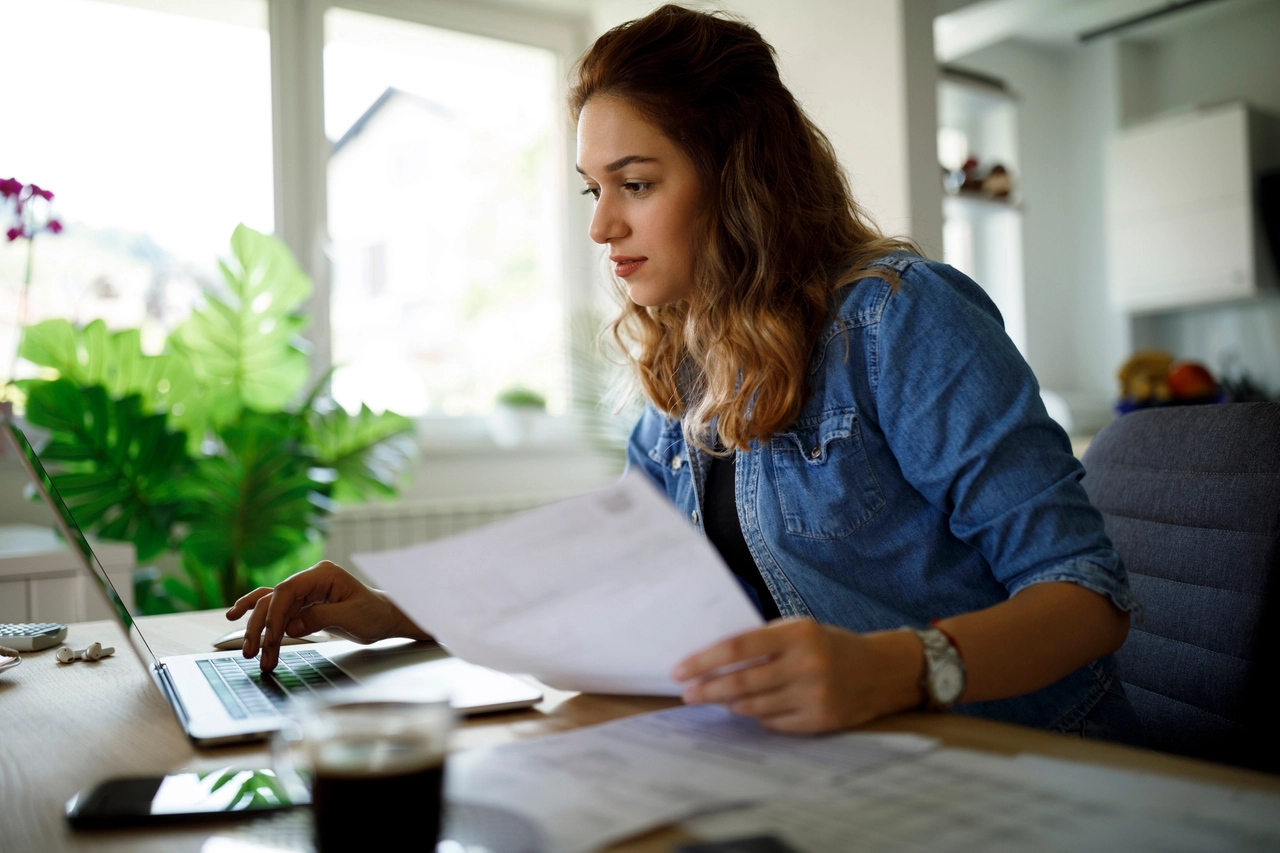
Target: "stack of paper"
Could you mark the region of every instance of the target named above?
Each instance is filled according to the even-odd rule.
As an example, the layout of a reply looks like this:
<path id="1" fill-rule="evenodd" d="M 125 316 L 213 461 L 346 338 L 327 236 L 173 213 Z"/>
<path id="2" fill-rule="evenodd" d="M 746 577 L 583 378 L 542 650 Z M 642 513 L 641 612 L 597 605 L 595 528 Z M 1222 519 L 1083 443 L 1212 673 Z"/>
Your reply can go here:
<path id="1" fill-rule="evenodd" d="M 918 736 L 847 733 L 823 737 L 800 737 L 769 733 L 753 720 L 735 717 L 719 706 L 692 706 L 632 717 L 607 724 L 525 742 L 452 754 L 446 773 L 449 800 L 496 806 L 520 814 L 543 830 L 546 853 L 572 853 L 591 849 L 704 811 L 783 797 L 800 788 L 834 788 L 878 768 L 928 752 L 935 742 Z"/>
<path id="2" fill-rule="evenodd" d="M 542 829 L 545 853 L 578 853 L 672 822 L 709 841 L 772 835 L 799 853 L 838 853 L 870 850 L 945 853 L 964 851 L 1093 853 L 1102 850 L 1196 853 L 1280 850 L 1280 796 L 1037 757 L 1007 757 L 956 749 L 938 749 L 934 741 L 916 736 L 844 733 L 813 738 L 774 734 L 717 706 L 694 706 L 645 715 L 526 742 L 451 755 L 447 772 L 449 797 L 515 811 Z"/>
<path id="3" fill-rule="evenodd" d="M 1049 851 L 1053 853 L 1090 853 L 1113 850 L 1188 853 L 1280 850 L 1280 796 L 1035 757 L 1013 759 L 956 749 L 941 749 L 912 761 L 899 762 L 832 785 L 799 787 L 786 795 L 684 822 L 685 828 L 705 839 L 729 839 L 765 834 L 777 837 L 799 853 L 840 853 L 869 850 L 932 853 Z"/>

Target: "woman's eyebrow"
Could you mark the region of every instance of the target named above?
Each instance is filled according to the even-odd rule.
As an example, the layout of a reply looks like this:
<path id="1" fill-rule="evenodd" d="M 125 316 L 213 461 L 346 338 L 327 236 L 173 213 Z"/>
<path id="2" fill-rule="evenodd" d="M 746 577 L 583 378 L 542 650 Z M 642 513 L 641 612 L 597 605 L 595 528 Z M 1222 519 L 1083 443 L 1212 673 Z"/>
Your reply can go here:
<path id="1" fill-rule="evenodd" d="M 606 171 L 612 173 L 634 163 L 639 163 L 656 162 L 657 158 L 639 155 L 628 155 L 612 162 L 605 166 Z M 579 174 L 586 175 L 586 173 L 581 166 L 575 164 L 575 169 Z"/>

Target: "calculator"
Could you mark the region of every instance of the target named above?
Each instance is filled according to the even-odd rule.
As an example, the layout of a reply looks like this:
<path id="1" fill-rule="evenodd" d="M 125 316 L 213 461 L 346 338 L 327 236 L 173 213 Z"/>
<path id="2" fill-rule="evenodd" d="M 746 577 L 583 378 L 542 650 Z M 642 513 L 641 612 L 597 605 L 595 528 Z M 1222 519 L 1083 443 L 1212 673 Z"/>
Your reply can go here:
<path id="1" fill-rule="evenodd" d="M 66 637 L 67 625 L 56 623 L 0 623 L 0 645 L 19 651 L 35 651 L 58 644 Z"/>

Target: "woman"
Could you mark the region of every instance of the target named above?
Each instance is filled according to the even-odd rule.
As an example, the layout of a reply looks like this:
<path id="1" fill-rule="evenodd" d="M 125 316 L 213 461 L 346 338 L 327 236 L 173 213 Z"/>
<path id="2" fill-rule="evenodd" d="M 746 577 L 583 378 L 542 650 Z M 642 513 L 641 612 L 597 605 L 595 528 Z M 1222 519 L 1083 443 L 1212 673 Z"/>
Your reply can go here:
<path id="1" fill-rule="evenodd" d="M 626 299 L 612 332 L 628 352 L 649 405 L 630 438 L 629 457 L 710 537 L 770 623 L 692 656 L 675 670 L 688 702 L 719 702 L 778 731 L 817 732 L 850 727 L 896 711 L 932 705 L 1060 731 L 1130 740 L 1135 722 L 1110 656 L 1124 641 L 1135 602 L 1117 557 L 1079 483 L 1082 472 L 1061 429 L 1045 415 L 1032 374 L 1006 335 L 997 310 L 976 285 L 950 267 L 923 260 L 905 242 L 882 237 L 857 209 L 829 143 L 780 81 L 770 47 L 746 24 L 670 6 L 602 35 L 578 65 L 569 103 L 578 128 L 578 169 L 595 204 L 589 236 L 607 248 Z M 236 619 L 252 607 L 248 635 L 255 639 L 264 626 L 263 669 L 274 666 L 279 638 L 325 627 L 364 642 L 395 635 L 425 637 L 379 592 L 365 588 L 336 566 L 323 564 L 238 601 L 227 615 Z"/>

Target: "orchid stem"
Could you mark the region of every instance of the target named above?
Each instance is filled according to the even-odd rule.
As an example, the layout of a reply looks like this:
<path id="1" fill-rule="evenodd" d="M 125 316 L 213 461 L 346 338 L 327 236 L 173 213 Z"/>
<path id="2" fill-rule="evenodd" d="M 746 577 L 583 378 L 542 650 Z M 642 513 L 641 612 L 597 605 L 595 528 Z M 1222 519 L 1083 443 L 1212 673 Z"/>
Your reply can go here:
<path id="1" fill-rule="evenodd" d="M 13 382 L 20 344 L 27 320 L 29 293 L 33 272 L 33 237 L 28 237 L 28 252 L 25 272 L 22 289 L 20 293 L 17 320 L 17 331 L 18 339 L 14 346 L 14 350 L 6 379 L 6 385 Z"/>
<path id="2" fill-rule="evenodd" d="M 33 275 L 34 235 L 27 238 L 28 248 L 26 266 L 19 307 L 18 325 L 20 329 L 25 326 L 27 317 L 27 302 Z"/>

